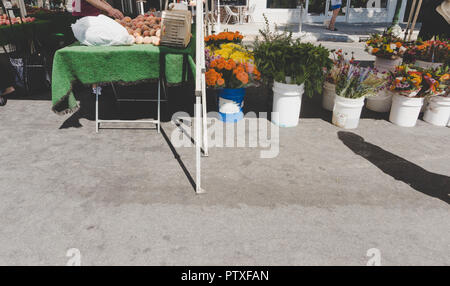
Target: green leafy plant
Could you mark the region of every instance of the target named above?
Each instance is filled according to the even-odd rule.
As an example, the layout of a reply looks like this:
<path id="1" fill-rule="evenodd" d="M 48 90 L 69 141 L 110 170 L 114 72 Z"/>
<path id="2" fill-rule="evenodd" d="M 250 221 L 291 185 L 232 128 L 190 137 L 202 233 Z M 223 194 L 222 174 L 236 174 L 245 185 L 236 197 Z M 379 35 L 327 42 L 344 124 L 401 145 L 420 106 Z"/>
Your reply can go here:
<path id="1" fill-rule="evenodd" d="M 275 32 L 271 31 L 268 20 L 264 14 L 265 22 L 265 28 L 259 31 L 260 34 L 254 42 L 253 51 L 256 64 L 262 75 L 263 82 L 268 85 L 272 85 L 274 81 L 291 84 L 305 84 L 305 94 L 310 97 L 317 93 L 321 93 L 323 84 L 323 72 L 324 68 L 330 69 L 332 64 L 329 54 L 329 50 L 321 46 L 316 46 L 310 43 L 301 43 L 300 39 L 292 39 L 292 33 L 286 31 L 282 32 Z"/>

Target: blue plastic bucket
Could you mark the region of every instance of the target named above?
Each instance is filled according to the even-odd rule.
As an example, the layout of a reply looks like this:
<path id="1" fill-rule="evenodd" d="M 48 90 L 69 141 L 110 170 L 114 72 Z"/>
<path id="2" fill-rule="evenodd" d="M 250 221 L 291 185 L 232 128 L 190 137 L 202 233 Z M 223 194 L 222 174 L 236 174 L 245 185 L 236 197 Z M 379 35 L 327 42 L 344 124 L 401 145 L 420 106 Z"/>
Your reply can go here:
<path id="1" fill-rule="evenodd" d="M 218 97 L 218 104 L 219 110 L 220 120 L 224 122 L 231 123 L 239 121 L 244 118 L 243 108 L 244 104 L 245 91 L 246 92 L 245 88 L 233 89 L 225 88 L 219 90 Z"/>

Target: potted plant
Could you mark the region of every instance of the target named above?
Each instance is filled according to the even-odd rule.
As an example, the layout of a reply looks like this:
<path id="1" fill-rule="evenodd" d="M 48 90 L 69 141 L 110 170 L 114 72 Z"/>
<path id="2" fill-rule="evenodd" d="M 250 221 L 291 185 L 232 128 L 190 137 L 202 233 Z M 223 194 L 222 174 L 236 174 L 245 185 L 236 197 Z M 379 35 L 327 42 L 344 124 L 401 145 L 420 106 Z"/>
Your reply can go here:
<path id="1" fill-rule="evenodd" d="M 428 92 L 430 96 L 428 101 L 424 115 L 423 120 L 431 124 L 438 126 L 446 126 L 450 118 L 450 86 L 449 88 L 450 81 L 449 66 L 445 67 L 441 67 L 436 70 L 432 70 L 424 73 L 424 78 L 429 88 Z"/>
<path id="2" fill-rule="evenodd" d="M 377 112 L 389 112 L 392 104 L 392 94 L 386 91 L 389 74 L 384 72 L 380 72 L 376 69 L 373 69 L 369 75 L 368 79 L 365 82 L 369 89 L 367 96 L 366 107 L 368 109 Z"/>
<path id="3" fill-rule="evenodd" d="M 245 93 L 245 88 L 256 84 L 260 80 L 261 74 L 255 66 L 253 54 L 241 44 L 243 37 L 239 32 L 222 32 L 216 35 L 212 35 L 205 37 L 205 56 L 207 71 L 205 75 L 207 88 L 214 88 L 218 90 L 218 106 L 220 119 L 225 122 L 236 122 L 244 118 L 243 110 Z"/>
<path id="4" fill-rule="evenodd" d="M 348 64 L 353 62 L 353 56 L 351 61 L 346 60 L 343 53 L 341 49 L 337 51 L 333 51 L 333 62 L 332 66 L 330 70 L 325 69 L 325 78 L 323 87 L 322 100 L 322 107 L 326 110 L 333 111 L 335 101 L 336 93 L 336 85 L 340 75 L 343 73 L 346 68 L 348 68 Z"/>
<path id="5" fill-rule="evenodd" d="M 241 63 L 231 59 L 226 60 L 220 57 L 211 61 L 208 66 L 208 69 L 205 75 L 206 79 L 206 83 L 209 88 L 214 88 L 218 89 L 218 102 L 220 119 L 224 122 L 236 122 L 244 118 L 243 109 L 245 92 L 245 88 L 254 84 L 260 80 L 260 73 L 252 63 Z"/>
<path id="6" fill-rule="evenodd" d="M 450 45 L 448 41 L 442 41 L 438 40 L 434 41 L 431 40 L 427 41 L 420 41 L 420 40 L 410 44 L 405 54 L 405 59 L 409 62 L 414 63 L 418 67 L 426 69 L 433 68 L 437 68 L 443 65 L 450 65 Z"/>
<path id="7" fill-rule="evenodd" d="M 239 34 L 241 33 L 237 31 L 235 32 L 230 32 L 227 31 L 216 34 L 210 35 L 205 37 L 205 46 L 210 46 L 218 48 L 223 44 L 226 43 L 230 43 L 241 44 L 243 39 L 243 35 Z"/>
<path id="8" fill-rule="evenodd" d="M 395 36 L 389 31 L 382 34 L 373 34 L 370 38 L 366 43 L 366 51 L 370 54 L 376 56 L 374 66 L 380 71 L 394 71 L 396 66 L 401 65 L 402 57 L 406 50 L 403 40 Z"/>
<path id="9" fill-rule="evenodd" d="M 339 77 L 336 88 L 337 94 L 333 110 L 332 123 L 339 127 L 347 129 L 353 129 L 358 127 L 365 96 L 372 91 L 371 86 L 365 81 L 370 80 L 371 68 L 361 68 L 355 65 L 349 65 L 348 68 L 343 71 Z"/>
<path id="10" fill-rule="evenodd" d="M 331 69 L 331 61 L 329 58 L 329 51 L 321 46 L 315 46 L 309 43 L 301 43 L 299 39 L 294 40 L 291 33 L 283 32 L 271 32 L 266 18 L 266 26 L 264 30 L 260 30 L 260 34 L 254 43 L 253 54 L 254 52 L 255 62 L 263 77 L 264 82 L 267 86 L 271 87 L 274 93 L 273 104 L 272 122 L 278 126 L 287 127 L 297 126 L 299 118 L 303 93 L 310 97 L 317 93 L 321 94 L 323 85 L 323 68 Z"/>
<path id="11" fill-rule="evenodd" d="M 389 119 L 394 124 L 404 127 L 413 127 L 415 126 L 424 102 L 424 92 L 421 92 L 423 81 L 423 76 L 422 72 L 407 65 L 403 65 L 396 68 L 390 79 L 390 92 L 393 94 L 392 103 Z"/>

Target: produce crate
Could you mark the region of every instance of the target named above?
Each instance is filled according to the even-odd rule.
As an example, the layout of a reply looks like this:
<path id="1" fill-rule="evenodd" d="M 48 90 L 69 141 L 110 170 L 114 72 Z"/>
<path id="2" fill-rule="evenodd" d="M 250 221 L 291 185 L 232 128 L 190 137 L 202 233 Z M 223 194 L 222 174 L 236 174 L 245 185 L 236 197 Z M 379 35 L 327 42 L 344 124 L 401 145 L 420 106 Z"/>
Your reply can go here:
<path id="1" fill-rule="evenodd" d="M 191 37 L 191 25 L 192 17 L 190 11 L 178 10 L 172 10 L 168 11 L 163 11 L 162 15 L 161 26 L 161 45 L 169 46 L 174 47 L 185 48 L 189 44 Z"/>

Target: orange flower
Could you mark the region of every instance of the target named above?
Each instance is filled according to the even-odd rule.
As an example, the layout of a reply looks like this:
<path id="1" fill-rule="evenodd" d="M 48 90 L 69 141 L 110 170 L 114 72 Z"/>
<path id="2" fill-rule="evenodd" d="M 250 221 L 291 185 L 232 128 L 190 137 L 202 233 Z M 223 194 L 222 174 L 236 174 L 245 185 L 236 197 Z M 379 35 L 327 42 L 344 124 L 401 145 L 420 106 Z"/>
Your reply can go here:
<path id="1" fill-rule="evenodd" d="M 447 74 L 442 75 L 440 79 L 441 81 L 445 81 L 450 80 L 450 74 L 449 73 L 445 73 Z"/>
<path id="2" fill-rule="evenodd" d="M 220 76 L 214 69 L 211 69 L 207 71 L 205 75 L 206 79 L 206 82 L 208 86 L 215 86 L 217 81 Z"/>
<path id="3" fill-rule="evenodd" d="M 233 74 L 237 75 L 238 74 L 245 72 L 245 71 L 242 65 L 237 66 L 233 71 Z"/>
<path id="4" fill-rule="evenodd" d="M 249 80 L 248 74 L 244 72 L 241 72 L 236 75 L 237 79 L 241 81 L 243 84 L 247 84 Z"/>
<path id="5" fill-rule="evenodd" d="M 234 60 L 230 59 L 229 58 L 228 63 L 231 67 L 231 69 L 235 69 L 236 68 L 236 64 Z"/>
<path id="6" fill-rule="evenodd" d="M 379 48 L 373 48 L 372 53 L 373 54 L 377 53 L 379 50 Z"/>
<path id="7" fill-rule="evenodd" d="M 225 63 L 221 61 L 217 64 L 217 69 L 220 70 L 224 69 L 225 67 Z"/>
<path id="8" fill-rule="evenodd" d="M 224 79 L 221 77 L 220 76 L 217 80 L 217 85 L 220 86 L 224 85 L 225 83 Z"/>
<path id="9" fill-rule="evenodd" d="M 400 42 L 396 42 L 396 44 L 397 48 L 398 48 L 402 47 L 402 43 Z"/>

